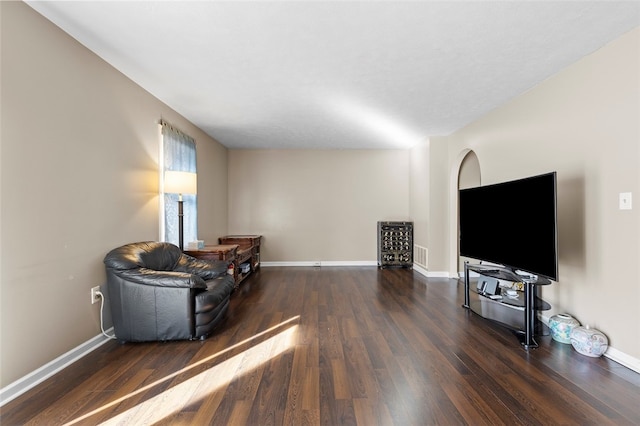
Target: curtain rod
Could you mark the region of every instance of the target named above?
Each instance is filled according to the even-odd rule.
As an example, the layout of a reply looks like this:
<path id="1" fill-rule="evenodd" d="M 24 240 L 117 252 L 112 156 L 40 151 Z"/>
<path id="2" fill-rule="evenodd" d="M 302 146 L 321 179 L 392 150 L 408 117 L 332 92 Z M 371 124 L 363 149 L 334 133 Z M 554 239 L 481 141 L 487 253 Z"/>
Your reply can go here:
<path id="1" fill-rule="evenodd" d="M 161 118 L 159 121 L 159 124 L 164 127 L 167 127 L 171 130 L 185 137 L 190 139 L 195 144 L 196 142 L 194 138 L 177 128 Z"/>

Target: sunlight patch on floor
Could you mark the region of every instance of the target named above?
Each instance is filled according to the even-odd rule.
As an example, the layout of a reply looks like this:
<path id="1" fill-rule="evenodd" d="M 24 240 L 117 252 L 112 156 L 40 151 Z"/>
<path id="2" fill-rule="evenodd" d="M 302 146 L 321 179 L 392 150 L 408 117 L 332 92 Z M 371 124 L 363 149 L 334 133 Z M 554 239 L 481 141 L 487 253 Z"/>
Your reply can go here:
<path id="1" fill-rule="evenodd" d="M 214 366 L 172 387 L 157 395 L 138 404 L 134 407 L 99 424 L 106 425 L 134 424 L 139 425 L 155 423 L 213 394 L 218 390 L 228 385 L 231 381 L 251 372 L 263 364 L 285 352 L 296 344 L 298 325 L 293 323 L 300 317 L 296 316 L 235 345 L 188 366 L 155 382 L 71 421 L 65 425 L 72 425 L 97 415 L 133 397 L 149 390 L 203 364 L 213 362 L 222 355 L 271 333 L 279 328 L 287 327 L 286 329 L 273 336 Z"/>

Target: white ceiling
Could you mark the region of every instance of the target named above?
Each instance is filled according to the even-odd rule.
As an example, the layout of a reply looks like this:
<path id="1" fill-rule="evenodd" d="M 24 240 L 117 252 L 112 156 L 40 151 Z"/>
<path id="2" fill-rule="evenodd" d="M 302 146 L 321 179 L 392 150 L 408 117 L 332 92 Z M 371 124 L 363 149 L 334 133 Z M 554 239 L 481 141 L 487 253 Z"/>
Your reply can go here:
<path id="1" fill-rule="evenodd" d="M 640 24 L 640 2 L 459 1 L 453 2 L 416 1 L 410 2 L 388 1 L 196 1 L 116 1 L 106 2 L 26 1 L 33 8 L 228 148 L 399 148 L 411 146 L 430 136 L 450 134 Z"/>

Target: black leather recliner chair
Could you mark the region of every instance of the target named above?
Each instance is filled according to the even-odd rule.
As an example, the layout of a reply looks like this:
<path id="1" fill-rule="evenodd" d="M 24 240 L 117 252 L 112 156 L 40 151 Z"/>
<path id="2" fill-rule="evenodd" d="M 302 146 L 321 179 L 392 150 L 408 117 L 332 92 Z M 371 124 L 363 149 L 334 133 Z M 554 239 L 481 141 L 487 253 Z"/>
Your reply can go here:
<path id="1" fill-rule="evenodd" d="M 214 262 L 195 259 L 185 254 L 175 245 L 162 242 L 139 242 L 122 246 L 113 250 L 106 255 L 104 261 L 106 268 L 109 299 L 116 338 L 122 342 L 161 341 L 205 338 L 224 318 L 228 309 L 230 296 L 234 288 L 234 280 L 227 272 L 228 262 Z"/>

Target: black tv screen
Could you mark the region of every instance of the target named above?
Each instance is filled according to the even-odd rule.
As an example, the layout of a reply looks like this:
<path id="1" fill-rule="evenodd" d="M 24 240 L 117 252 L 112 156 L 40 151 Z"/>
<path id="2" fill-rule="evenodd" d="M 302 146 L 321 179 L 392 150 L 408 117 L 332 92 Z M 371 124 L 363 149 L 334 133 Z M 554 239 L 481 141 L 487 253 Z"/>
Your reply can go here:
<path id="1" fill-rule="evenodd" d="M 556 191 L 556 172 L 490 185 L 459 190 L 459 199 L 460 255 L 466 257 L 502 265 L 508 268 L 558 280 L 557 222 Z"/>

